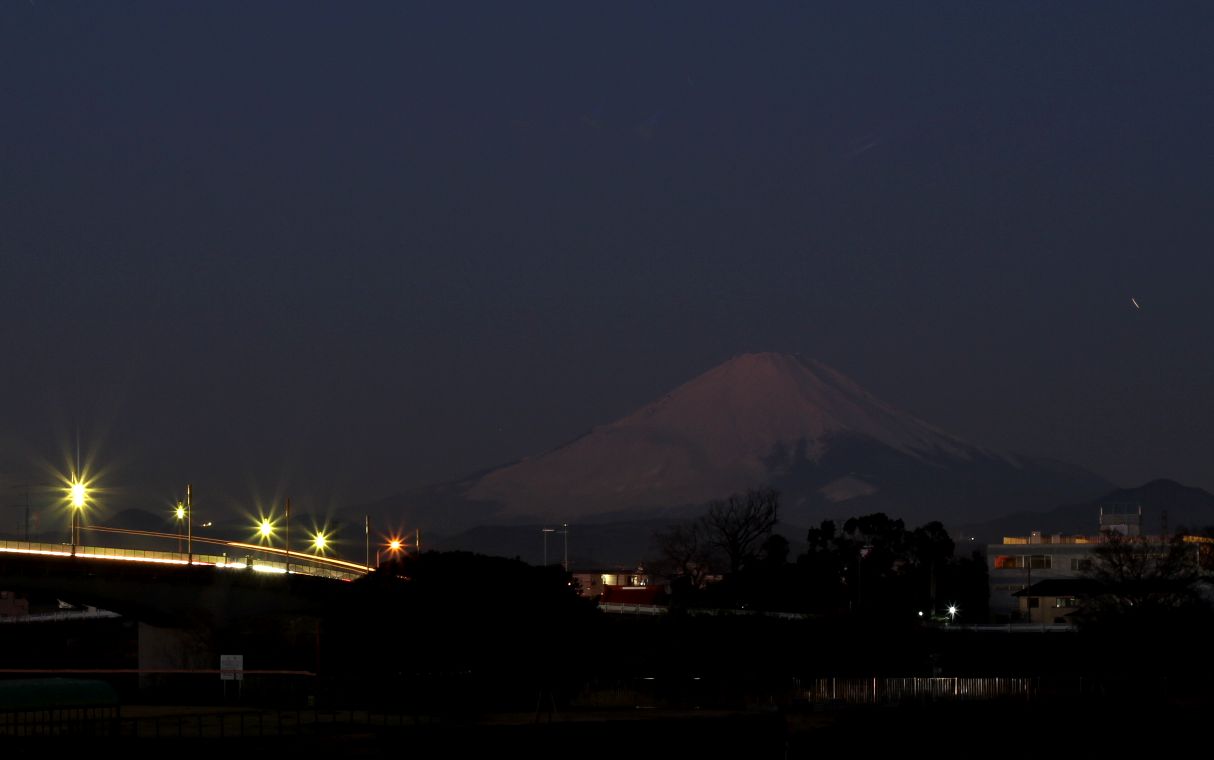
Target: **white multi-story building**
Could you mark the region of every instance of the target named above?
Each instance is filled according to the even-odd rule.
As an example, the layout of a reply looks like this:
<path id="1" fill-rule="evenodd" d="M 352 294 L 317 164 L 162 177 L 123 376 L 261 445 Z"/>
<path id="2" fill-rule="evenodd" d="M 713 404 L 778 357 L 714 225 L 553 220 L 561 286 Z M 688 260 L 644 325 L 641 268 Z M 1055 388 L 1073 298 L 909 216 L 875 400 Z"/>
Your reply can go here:
<path id="1" fill-rule="evenodd" d="M 993 619 L 1009 619 L 1020 616 L 1020 602 L 1015 593 L 1043 580 L 1078 578 L 1091 567 L 1093 549 L 1101 543 L 1105 534 L 1113 532 L 1128 536 L 1141 536 L 1142 508 L 1136 505 L 1111 505 L 1101 508 L 1099 534 L 1088 536 L 1044 535 L 1038 530 L 1028 536 L 1004 537 L 1002 544 L 987 545 L 987 556 L 990 599 L 990 613 Z"/>

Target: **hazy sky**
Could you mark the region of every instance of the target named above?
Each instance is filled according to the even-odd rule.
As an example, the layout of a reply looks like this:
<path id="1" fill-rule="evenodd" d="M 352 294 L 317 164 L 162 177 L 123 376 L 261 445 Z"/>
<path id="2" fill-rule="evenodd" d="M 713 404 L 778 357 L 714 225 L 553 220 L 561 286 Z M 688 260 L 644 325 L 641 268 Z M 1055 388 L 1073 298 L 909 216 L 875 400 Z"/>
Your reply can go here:
<path id="1" fill-rule="evenodd" d="M 825 3 L 117 3 L 11 0 L 0 4 L 0 461 L 7 529 L 17 481 L 47 479 L 38 462 L 63 465 L 76 431 L 120 503 L 147 507 L 191 481 L 204 502 L 245 505 L 290 491 L 298 501 L 325 507 L 355 503 L 543 451 L 623 414 L 741 351 L 796 351 L 830 363 L 890 402 L 981 445 L 1072 460 L 1127 486 L 1158 476 L 1214 489 L 1214 87 L 1214 4 L 1153 2 Z"/>

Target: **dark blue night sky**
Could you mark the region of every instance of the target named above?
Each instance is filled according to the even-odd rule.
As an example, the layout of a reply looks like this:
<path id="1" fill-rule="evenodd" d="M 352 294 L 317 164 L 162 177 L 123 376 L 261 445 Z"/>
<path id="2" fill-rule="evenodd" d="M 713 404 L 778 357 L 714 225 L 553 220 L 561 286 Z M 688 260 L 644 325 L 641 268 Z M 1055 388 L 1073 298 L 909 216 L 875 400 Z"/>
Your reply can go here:
<path id="1" fill-rule="evenodd" d="M 170 499 L 188 478 L 209 501 L 241 506 L 285 493 L 324 509 L 359 502 L 536 453 L 627 412 L 738 352 L 795 351 L 826 361 L 892 403 L 979 444 L 1075 461 L 1125 486 L 1160 476 L 1214 489 L 1214 86 L 1214 6 L 1204 3 L 437 3 L 115 3 L 9 0 L 0 6 L 0 466 L 9 484 L 40 477 L 37 462 L 63 465 L 78 426 L 86 453 L 138 507 Z"/>

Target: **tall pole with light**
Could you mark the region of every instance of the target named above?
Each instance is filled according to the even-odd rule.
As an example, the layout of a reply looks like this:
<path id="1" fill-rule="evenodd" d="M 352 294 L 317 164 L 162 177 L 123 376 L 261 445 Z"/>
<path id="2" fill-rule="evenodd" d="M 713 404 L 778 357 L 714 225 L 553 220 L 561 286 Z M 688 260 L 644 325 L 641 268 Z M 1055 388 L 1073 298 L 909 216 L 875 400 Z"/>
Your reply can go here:
<path id="1" fill-rule="evenodd" d="M 87 497 L 87 490 L 85 484 L 79 480 L 79 474 L 69 486 L 69 498 L 72 511 L 71 534 L 71 555 L 75 557 L 79 538 L 79 532 L 80 514 L 85 505 Z"/>
<path id="2" fill-rule="evenodd" d="M 402 540 L 394 537 L 389 540 L 387 547 L 393 560 L 394 561 L 398 559 L 404 545 Z M 377 568 L 381 563 L 382 549 L 377 549 Z"/>
<path id="3" fill-rule="evenodd" d="M 285 569 L 286 574 L 290 575 L 290 533 L 289 528 L 290 524 L 291 502 L 289 497 L 287 497 L 285 507 L 285 546 L 286 550 Z"/>
<path id="4" fill-rule="evenodd" d="M 185 510 L 186 510 L 187 532 L 187 563 L 192 565 L 192 486 L 187 483 Z"/>

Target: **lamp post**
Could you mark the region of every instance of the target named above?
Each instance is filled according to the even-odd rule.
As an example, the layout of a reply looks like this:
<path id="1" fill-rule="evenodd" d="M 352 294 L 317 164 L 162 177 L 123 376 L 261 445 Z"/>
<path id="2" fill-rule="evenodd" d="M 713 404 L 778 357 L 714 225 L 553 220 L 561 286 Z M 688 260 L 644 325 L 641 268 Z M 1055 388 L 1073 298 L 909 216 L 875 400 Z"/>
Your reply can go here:
<path id="1" fill-rule="evenodd" d="M 187 532 L 187 562 L 192 565 L 192 486 L 187 484 L 185 508 L 186 512 Z"/>
<path id="2" fill-rule="evenodd" d="M 565 572 L 568 572 L 568 527 L 567 523 L 562 523 L 562 529 L 558 530 L 554 528 L 542 528 L 541 530 L 544 535 L 544 567 L 548 566 L 548 544 L 547 540 L 549 534 L 558 532 L 563 535 L 563 560 L 562 565 Z"/>
<path id="3" fill-rule="evenodd" d="M 387 543 L 387 548 L 394 559 L 398 557 L 403 545 L 402 541 L 397 538 L 393 538 Z M 377 568 L 381 563 L 381 559 L 382 549 L 377 549 Z"/>
<path id="4" fill-rule="evenodd" d="M 72 509 L 71 538 L 71 554 L 74 558 L 79 540 L 79 528 L 80 514 L 85 505 L 87 497 L 87 489 L 84 483 L 77 479 L 71 483 L 69 490 L 69 496 Z"/>
<path id="5" fill-rule="evenodd" d="M 285 505 L 285 534 L 284 539 L 286 551 L 285 568 L 286 575 L 290 575 L 290 534 L 289 530 L 290 520 L 291 504 L 290 497 L 287 497 Z"/>
<path id="6" fill-rule="evenodd" d="M 183 502 L 179 501 L 175 510 L 175 515 L 178 527 L 178 553 L 180 554 L 182 550 L 182 543 L 183 539 L 182 528 L 186 510 Z"/>

